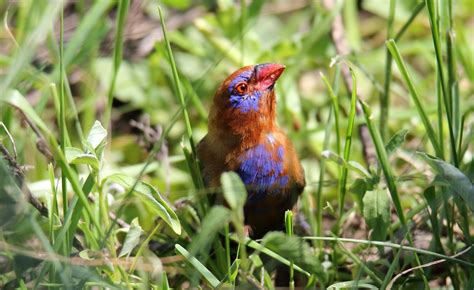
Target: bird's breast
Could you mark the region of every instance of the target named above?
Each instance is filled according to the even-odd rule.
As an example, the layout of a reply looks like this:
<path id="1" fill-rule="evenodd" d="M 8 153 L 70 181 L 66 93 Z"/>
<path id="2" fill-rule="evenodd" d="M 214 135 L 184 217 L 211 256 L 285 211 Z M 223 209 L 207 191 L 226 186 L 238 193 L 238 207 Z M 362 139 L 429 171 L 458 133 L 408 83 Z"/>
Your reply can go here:
<path id="1" fill-rule="evenodd" d="M 248 204 L 260 201 L 269 195 L 277 195 L 286 193 L 289 181 L 289 177 L 286 171 L 285 164 L 285 150 L 284 145 L 278 143 L 271 133 L 266 135 L 264 140 L 259 144 L 246 150 L 238 157 L 239 165 L 235 170 L 239 175 L 247 187 L 249 192 Z"/>

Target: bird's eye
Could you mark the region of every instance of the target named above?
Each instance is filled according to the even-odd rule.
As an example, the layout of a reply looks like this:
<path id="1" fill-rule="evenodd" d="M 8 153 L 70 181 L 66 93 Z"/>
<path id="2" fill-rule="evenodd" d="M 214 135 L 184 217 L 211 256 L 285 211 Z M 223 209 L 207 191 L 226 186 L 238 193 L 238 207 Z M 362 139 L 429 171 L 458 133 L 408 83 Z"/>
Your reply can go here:
<path id="1" fill-rule="evenodd" d="M 244 82 L 242 82 L 238 83 L 235 87 L 235 91 L 240 95 L 242 95 L 246 93 L 248 89 L 248 85 Z"/>

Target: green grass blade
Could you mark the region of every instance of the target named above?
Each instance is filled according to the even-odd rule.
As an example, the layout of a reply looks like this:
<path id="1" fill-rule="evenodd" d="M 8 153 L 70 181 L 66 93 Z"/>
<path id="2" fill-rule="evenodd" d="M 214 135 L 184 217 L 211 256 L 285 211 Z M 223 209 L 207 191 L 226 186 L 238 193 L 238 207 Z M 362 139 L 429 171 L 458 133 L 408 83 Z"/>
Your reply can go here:
<path id="1" fill-rule="evenodd" d="M 63 225 L 60 230 L 56 234 L 54 238 L 55 243 L 54 248 L 55 251 L 59 251 L 68 233 L 75 233 L 78 226 L 79 221 L 82 215 L 82 211 L 83 207 L 81 203 L 80 204 L 77 195 L 71 202 L 66 217 L 64 218 Z M 96 237 L 88 232 L 89 231 L 84 231 L 85 240 L 90 244 L 90 249 L 99 250 L 99 245 Z M 51 263 L 44 263 L 40 273 L 46 273 L 50 271 Z M 84 192 L 88 192 L 88 182 L 87 180 L 83 187 Z M 70 238 L 69 250 L 72 246 L 72 240 Z M 91 179 L 92 183 L 95 180 Z"/>
<path id="2" fill-rule="evenodd" d="M 458 167 L 458 159 L 456 151 L 456 140 L 454 131 L 453 116 L 453 102 L 451 98 L 451 94 L 449 94 L 446 85 L 443 66 L 444 67 L 438 23 L 438 16 L 436 12 L 434 0 L 425 0 L 428 11 L 429 18 L 431 27 L 431 30 L 435 51 L 437 67 L 439 72 L 439 81 L 441 85 L 442 93 L 445 106 L 445 110 L 448 123 L 449 135 L 450 139 L 451 157 L 455 166 Z"/>
<path id="3" fill-rule="evenodd" d="M 57 46 L 53 34 L 51 37 L 54 42 L 53 45 L 55 50 L 53 51 L 58 55 L 59 69 L 57 65 L 55 69 L 62 73 L 59 74 L 60 93 L 64 95 L 64 104 L 68 109 L 68 111 L 64 112 L 64 117 L 66 121 L 72 118 L 73 120 L 77 136 L 80 144 L 82 144 L 84 138 L 82 130 L 82 126 L 80 122 L 77 109 L 74 100 L 69 82 L 67 76 L 67 68 L 64 64 L 64 40 L 60 40 L 59 47 Z M 44 95 L 40 101 L 40 105 L 41 104 L 37 110 L 38 112 L 42 112 L 44 110 L 47 103 L 47 95 Z M 51 83 L 50 87 L 54 85 L 51 78 L 45 75 L 45 82 Z M 56 100 L 58 103 L 56 107 L 59 113 L 59 96 Z M 59 117 L 58 119 L 58 124 L 60 124 Z M 69 134 L 67 137 L 69 138 Z"/>
<path id="4" fill-rule="evenodd" d="M 195 159 L 192 155 L 192 153 L 189 148 L 185 143 L 184 145 L 184 137 L 181 143 L 181 146 L 186 162 L 190 170 L 190 173 L 193 183 L 196 188 L 203 188 L 201 187 L 202 183 L 202 180 L 200 180 L 200 172 L 198 168 L 196 168 L 195 163 L 196 163 Z"/>
<path id="5" fill-rule="evenodd" d="M 48 254 L 52 257 L 56 256 L 56 253 L 52 247 L 42 229 L 34 217 L 34 215 L 30 215 L 30 223 L 37 237 L 42 244 L 42 245 L 46 250 Z M 66 289 L 71 289 L 70 279 L 66 276 L 66 272 L 62 264 L 56 259 L 52 259 L 52 263 L 55 267 L 63 284 Z M 35 289 L 38 284 L 42 281 L 42 277 L 40 275 L 35 282 L 36 284 Z"/>
<path id="6" fill-rule="evenodd" d="M 59 224 L 58 200 L 57 195 L 57 189 L 55 184 L 54 169 L 52 164 L 50 163 L 48 166 L 48 172 L 50 184 L 52 192 L 52 197 L 51 204 L 49 208 L 49 221 L 50 241 L 54 246 L 55 242 L 55 238 L 54 237 L 56 232 L 55 227 L 55 226 Z"/>
<path id="7" fill-rule="evenodd" d="M 230 249 L 231 251 L 230 244 L 230 227 L 228 223 L 226 223 L 225 227 L 224 225 L 225 245 L 226 257 L 227 273 L 229 281 L 230 282 L 232 283 L 234 281 L 231 281 L 232 276 L 231 261 L 231 256 Z"/>
<path id="8" fill-rule="evenodd" d="M 385 177 L 386 183 L 388 188 L 398 216 L 403 229 L 411 246 L 413 242 L 404 214 L 403 209 L 398 192 L 395 182 L 395 180 L 391 165 L 390 165 L 385 147 L 379 131 L 375 127 L 373 121 L 373 117 L 370 109 L 366 103 L 361 102 L 363 110 L 366 120 L 369 131 L 373 141 L 379 162 Z M 420 272 L 426 286 L 427 284 L 426 277 L 421 268 Z M 416 266 L 422 265 L 417 255 L 415 254 Z"/>
<path id="9" fill-rule="evenodd" d="M 436 72 L 436 77 L 437 81 L 436 88 L 437 112 L 437 126 L 438 140 L 443 140 L 444 138 L 444 129 L 443 102 L 443 98 L 441 90 L 442 90 L 439 79 L 439 73 L 437 69 Z M 440 150 L 438 157 L 444 159 L 445 153 L 445 149 L 444 142 L 439 142 L 439 152 Z"/>
<path id="10" fill-rule="evenodd" d="M 446 32 L 447 50 L 447 55 L 448 77 L 448 93 L 450 94 L 450 98 L 452 102 L 452 111 L 454 138 L 457 145 L 459 142 L 461 121 L 460 104 L 459 88 L 456 74 L 457 74 L 456 56 L 455 49 L 455 33 L 451 29 Z M 456 159 L 459 160 L 459 155 Z M 455 152 L 458 154 L 460 152 Z"/>
<path id="11" fill-rule="evenodd" d="M 176 65 L 170 43 L 167 35 L 167 31 L 161 7 L 158 7 L 160 18 L 166 49 L 168 54 L 168 58 L 172 71 L 173 79 L 176 92 L 178 96 L 177 96 L 183 111 L 183 114 L 186 127 L 186 133 L 188 138 L 191 145 L 192 152 L 194 158 L 196 155 L 195 146 L 194 142 L 192 138 L 192 129 L 186 104 L 184 96 L 182 92 L 181 85 Z"/>
<path id="12" fill-rule="evenodd" d="M 117 76 L 119 71 L 122 60 L 123 42 L 123 36 L 130 0 L 120 0 L 118 6 L 118 13 L 116 25 L 116 30 L 114 47 L 113 58 L 114 62 L 113 63 L 112 77 L 107 96 L 107 106 L 105 110 L 104 115 L 103 123 L 106 128 L 109 127 L 109 124 L 111 116 L 112 105 L 114 97 L 114 92 L 116 81 Z"/>
<path id="13" fill-rule="evenodd" d="M 403 227 L 406 232 L 408 232 L 408 226 L 407 226 L 398 192 L 396 186 L 393 172 L 388 159 L 383 141 L 382 140 L 379 131 L 375 127 L 373 121 L 373 117 L 370 109 L 367 104 L 361 102 L 364 113 L 369 131 L 373 140 L 378 158 L 386 179 L 387 186 L 389 190 L 397 212 L 397 214 Z"/>
<path id="14" fill-rule="evenodd" d="M 339 101 L 337 95 L 332 88 L 332 87 L 327 79 L 324 74 L 321 74 L 321 77 L 326 86 L 328 90 L 329 95 L 331 99 L 333 109 L 334 113 L 335 128 L 336 134 L 336 152 L 339 156 L 341 153 L 340 137 L 339 122 Z M 336 70 L 336 75 L 335 80 L 338 79 L 338 75 L 340 74 L 340 69 Z M 337 83 L 336 81 L 333 83 Z"/>
<path id="15" fill-rule="evenodd" d="M 356 264 L 372 279 L 379 285 L 380 285 L 384 282 L 366 265 L 367 264 L 363 261 L 356 255 L 350 250 L 346 249 L 343 244 L 339 241 L 338 240 L 338 245 L 341 250 L 342 248 L 342 252 L 344 253 Z"/>
<path id="16" fill-rule="evenodd" d="M 451 120 L 452 116 L 452 111 L 451 102 L 448 98 L 449 96 L 446 89 L 444 75 L 442 56 L 442 52 L 441 45 L 439 27 L 439 15 L 437 14 L 434 0 L 425 0 L 428 12 L 429 19 L 431 27 L 430 32 L 431 30 L 433 40 L 433 44 L 435 49 L 435 54 L 437 62 L 437 67 L 439 71 L 440 75 L 440 83 L 442 88 L 442 92 L 445 99 L 446 108 L 446 112 L 449 120 Z"/>
<path id="17" fill-rule="evenodd" d="M 420 117 L 422 121 L 426 131 L 429 139 L 438 157 L 442 155 L 437 138 L 424 109 L 421 100 L 415 87 L 411 76 L 401 56 L 396 44 L 394 40 L 389 39 L 386 44 L 398 66 L 399 69 L 403 76 L 404 80 L 407 85 L 411 96 Z"/>
<path id="18" fill-rule="evenodd" d="M 470 107 L 462 116 L 461 121 L 459 138 L 458 145 L 458 152 L 461 160 L 463 159 L 465 154 L 471 143 L 471 140 L 473 140 L 474 129 L 469 130 L 467 135 L 464 134 L 464 129 L 466 122 L 467 119 L 470 114 L 474 113 L 474 107 Z M 466 139 L 466 142 L 463 142 L 464 139 Z"/>
<path id="19" fill-rule="evenodd" d="M 316 229 L 315 234 L 322 237 L 323 231 L 323 196 L 322 194 L 324 181 L 324 177 L 326 170 L 326 158 L 322 158 L 320 162 L 320 170 L 319 181 L 316 193 L 316 197 L 315 197 L 317 205 L 316 211 Z M 330 137 L 330 133 L 332 129 L 332 121 L 331 123 L 332 115 L 332 109 L 329 114 L 326 128 L 325 133 L 323 148 L 324 151 L 329 149 Z M 323 250 L 322 243 L 317 243 L 321 251 Z"/>
<path id="20" fill-rule="evenodd" d="M 60 13 L 60 21 L 59 60 L 59 70 L 60 74 L 59 79 L 59 83 L 60 87 L 59 92 L 59 134 L 60 149 L 64 155 L 66 146 L 70 146 L 70 144 L 66 144 L 66 137 L 68 134 L 66 126 L 65 115 L 64 85 L 64 77 L 65 73 L 64 66 L 64 11 L 63 6 Z M 63 216 L 65 217 L 67 212 L 68 206 L 67 181 L 64 172 L 61 172 L 61 184 L 63 212 Z M 70 254 L 66 246 L 63 250 L 65 255 L 67 256 Z M 72 237 L 68 235 L 66 237 L 66 244 L 69 244 L 68 240 Z"/>
<path id="21" fill-rule="evenodd" d="M 398 32 L 394 38 L 395 41 L 398 41 L 404 34 L 415 19 L 425 6 L 425 2 L 423 1 L 422 1 L 413 9 L 412 13 L 409 18 Z"/>
<path id="22" fill-rule="evenodd" d="M 322 73 L 321 75 L 322 79 L 325 84 L 327 88 L 332 101 L 332 109 L 329 114 L 326 128 L 323 146 L 323 151 L 329 150 L 331 132 L 332 128 L 332 112 L 334 112 L 334 122 L 336 126 L 336 149 L 338 156 L 340 153 L 339 128 L 339 116 L 339 110 L 338 99 L 333 90 L 326 77 Z M 324 175 L 326 170 L 326 158 L 322 158 L 320 162 L 320 171 L 318 187 L 316 193 L 315 199 L 317 204 L 316 215 L 316 235 L 322 236 L 323 224 L 323 200 L 322 196 L 323 184 Z M 321 251 L 323 250 L 321 241 L 317 243 Z"/>
<path id="23" fill-rule="evenodd" d="M 158 230 L 160 229 L 160 225 L 158 223 L 153 229 L 147 236 L 143 242 L 140 245 L 137 251 L 136 252 L 135 256 L 129 270 L 129 274 L 132 274 L 135 269 L 137 264 L 140 260 L 140 258 L 146 250 L 148 250 L 149 243 L 150 241 Z M 164 273 L 164 278 L 166 278 L 166 273 Z"/>
<path id="24" fill-rule="evenodd" d="M 190 97 L 192 103 L 194 107 L 199 115 L 201 119 L 207 123 L 208 113 L 207 109 L 205 108 L 201 100 L 197 94 L 191 83 L 187 79 L 183 79 L 182 81 L 187 93 Z"/>
<path id="25" fill-rule="evenodd" d="M 175 248 L 177 254 L 184 256 L 189 263 L 198 271 L 212 288 L 216 288 L 220 283 L 220 282 L 202 263 L 194 257 L 184 248 L 180 245 L 176 243 Z"/>
<path id="26" fill-rule="evenodd" d="M 181 84 L 179 78 L 178 72 L 169 40 L 164 19 L 163 14 L 161 7 L 158 7 L 163 34 L 169 61 L 172 71 L 173 79 L 176 92 L 182 109 L 186 130 L 186 135 L 190 143 L 193 160 L 193 165 L 190 169 L 194 172 L 199 176 L 198 180 L 200 181 L 200 188 L 205 187 L 202 183 L 202 177 L 201 177 L 198 163 L 196 162 L 197 158 L 196 148 L 194 140 L 192 134 L 192 128 L 190 120 L 186 102 L 181 88 Z"/>
<path id="27" fill-rule="evenodd" d="M 357 84 L 356 79 L 354 73 L 352 69 L 350 69 L 352 78 L 352 84 L 351 105 L 349 114 L 348 118 L 348 122 L 345 140 L 344 153 L 344 160 L 347 162 L 350 158 L 352 139 L 356 113 L 357 97 Z M 338 201 L 339 207 L 339 211 L 336 229 L 338 232 L 342 219 L 346 191 L 348 170 L 347 167 L 343 167 L 340 175 L 338 187 L 339 191 L 339 196 Z"/>
<path id="28" fill-rule="evenodd" d="M 293 213 L 291 210 L 287 210 L 285 213 L 285 226 L 286 232 L 289 237 L 292 237 L 293 235 Z M 289 276 L 290 284 L 290 289 L 295 289 L 294 272 L 294 264 L 292 260 L 290 262 L 290 278 Z"/>
<path id="29" fill-rule="evenodd" d="M 384 86 L 384 91 L 381 96 L 380 103 L 380 119 L 379 128 L 383 140 L 387 140 L 388 130 L 389 111 L 390 97 L 390 88 L 392 77 L 392 57 L 388 48 L 386 48 L 385 55 L 386 53 L 385 63 Z M 390 0 L 389 10 L 389 14 L 387 26 L 387 39 L 391 39 L 393 37 L 394 29 L 393 25 L 395 16 L 395 0 Z"/>
<path id="30" fill-rule="evenodd" d="M 398 267 L 400 255 L 401 255 L 403 247 L 401 249 L 397 251 L 396 255 L 395 255 L 391 264 L 381 286 L 380 285 L 380 289 L 386 289 L 392 278 L 396 268 Z"/>
<path id="31" fill-rule="evenodd" d="M 291 262 L 284 257 L 265 247 L 259 243 L 250 239 L 251 238 L 245 238 L 245 244 L 246 246 L 265 254 L 274 259 L 288 266 L 290 266 Z M 300 267 L 298 265 L 294 264 L 294 269 L 305 275 L 310 278 L 311 274 Z M 231 239 L 236 242 L 239 242 L 239 238 L 235 235 L 231 235 Z"/>

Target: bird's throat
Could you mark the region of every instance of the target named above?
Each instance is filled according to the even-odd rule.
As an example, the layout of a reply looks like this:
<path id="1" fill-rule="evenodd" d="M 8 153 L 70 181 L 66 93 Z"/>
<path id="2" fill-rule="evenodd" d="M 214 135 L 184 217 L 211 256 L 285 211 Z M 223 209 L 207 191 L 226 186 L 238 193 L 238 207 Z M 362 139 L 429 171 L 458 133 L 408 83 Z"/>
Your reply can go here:
<path id="1" fill-rule="evenodd" d="M 243 112 L 238 109 L 228 106 L 220 100 L 214 104 L 209 116 L 209 133 L 216 136 L 227 139 L 226 143 L 230 143 L 234 146 L 239 144 L 239 147 L 247 148 L 255 146 L 261 138 L 262 134 L 274 131 L 276 127 L 276 98 L 273 89 L 263 95 L 259 102 L 258 110 L 246 112 Z"/>

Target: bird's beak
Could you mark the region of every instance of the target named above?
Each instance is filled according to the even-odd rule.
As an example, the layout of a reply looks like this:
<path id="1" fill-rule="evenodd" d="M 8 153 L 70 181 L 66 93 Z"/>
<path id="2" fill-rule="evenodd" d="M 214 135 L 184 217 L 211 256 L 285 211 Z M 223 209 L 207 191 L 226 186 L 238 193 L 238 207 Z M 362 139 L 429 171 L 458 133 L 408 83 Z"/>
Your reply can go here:
<path id="1" fill-rule="evenodd" d="M 285 67 L 284 65 L 273 63 L 268 63 L 264 64 L 260 64 L 255 66 L 255 77 L 258 84 L 261 89 L 272 89 L 276 81 L 284 71 Z"/>

